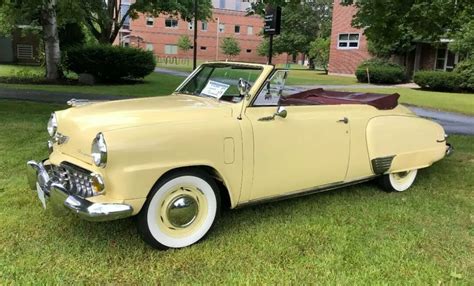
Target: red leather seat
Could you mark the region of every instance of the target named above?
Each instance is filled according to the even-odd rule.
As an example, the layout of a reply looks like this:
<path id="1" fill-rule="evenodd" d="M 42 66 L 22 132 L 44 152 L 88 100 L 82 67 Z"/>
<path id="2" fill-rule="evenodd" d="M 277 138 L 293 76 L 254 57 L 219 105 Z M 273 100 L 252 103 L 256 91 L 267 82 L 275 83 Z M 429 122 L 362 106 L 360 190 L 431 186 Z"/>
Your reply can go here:
<path id="1" fill-rule="evenodd" d="M 321 88 L 318 88 L 291 95 L 280 99 L 280 105 L 284 106 L 295 105 L 329 105 L 352 104 L 365 104 L 373 106 L 378 109 L 383 110 L 394 109 L 398 104 L 398 98 L 401 96 L 397 93 L 391 94 L 359 93 L 347 92 L 331 91 L 327 91 Z"/>

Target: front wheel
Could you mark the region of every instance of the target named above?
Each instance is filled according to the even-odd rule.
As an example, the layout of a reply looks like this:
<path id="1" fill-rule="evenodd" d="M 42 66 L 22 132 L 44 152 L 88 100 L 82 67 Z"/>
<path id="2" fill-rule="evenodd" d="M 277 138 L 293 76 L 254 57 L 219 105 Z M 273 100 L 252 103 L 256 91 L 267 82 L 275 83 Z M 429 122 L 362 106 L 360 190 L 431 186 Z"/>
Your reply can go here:
<path id="1" fill-rule="evenodd" d="M 417 170 L 413 170 L 407 171 L 402 172 L 386 174 L 380 178 L 380 182 L 383 189 L 389 192 L 402 192 L 406 190 L 412 186 L 416 178 Z"/>
<path id="2" fill-rule="evenodd" d="M 157 185 L 153 188 L 145 204 L 138 216 L 138 230 L 145 242 L 156 248 L 164 250 L 170 248 L 180 248 L 192 245 L 202 239 L 208 232 L 211 228 L 218 213 L 220 205 L 220 200 L 218 188 L 214 181 L 203 172 L 195 171 L 183 171 L 172 174 L 161 179 Z"/>

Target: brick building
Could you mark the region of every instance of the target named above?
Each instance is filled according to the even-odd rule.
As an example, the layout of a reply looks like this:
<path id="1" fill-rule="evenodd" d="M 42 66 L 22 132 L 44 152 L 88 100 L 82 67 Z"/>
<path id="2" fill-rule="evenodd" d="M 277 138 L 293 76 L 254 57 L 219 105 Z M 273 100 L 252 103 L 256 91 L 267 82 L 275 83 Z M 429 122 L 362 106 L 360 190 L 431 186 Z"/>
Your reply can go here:
<path id="1" fill-rule="evenodd" d="M 258 16 L 247 16 L 245 11 L 250 5 L 249 0 L 213 0 L 212 20 L 204 21 L 198 21 L 198 42 L 197 55 L 199 60 L 223 60 L 227 59 L 219 47 L 223 38 L 228 37 L 233 37 L 240 43 L 241 54 L 231 60 L 266 63 L 267 58 L 258 55 L 257 48 L 263 39 L 259 34 L 263 26 L 263 19 Z M 178 48 L 177 43 L 180 36 L 187 35 L 192 43 L 194 30 L 193 23 L 185 21 L 177 17 L 171 17 L 167 15 L 161 15 L 156 18 L 141 14 L 138 19 L 127 21 L 118 36 L 118 42 L 122 45 L 136 46 L 153 52 L 159 58 L 177 59 L 192 58 L 193 50 L 185 52 Z M 281 55 L 274 58 L 273 63 L 286 63 L 287 55 Z M 121 11 L 126 11 L 128 3 L 124 3 Z"/>
<path id="2" fill-rule="evenodd" d="M 333 16 L 329 64 L 329 74 L 354 75 L 357 66 L 363 61 L 372 58 L 368 51 L 367 40 L 363 33 L 363 30 L 352 27 L 351 23 L 353 17 L 357 11 L 356 7 L 351 5 L 347 6 L 340 5 L 345 0 L 334 0 L 333 7 Z M 453 53 L 446 48 L 450 40 L 445 39 L 437 43 L 423 42 L 414 42 L 411 50 L 404 55 L 398 55 L 393 57 L 393 61 L 405 66 L 409 75 L 418 70 L 437 70 L 452 71 L 460 59 L 460 55 Z"/>
<path id="3" fill-rule="evenodd" d="M 34 65 L 39 64 L 40 43 L 40 39 L 38 34 L 31 31 L 33 29 L 37 29 L 34 27 L 24 27 L 20 26 L 13 30 L 11 35 L 7 37 L 0 37 L 0 63 L 7 63 L 30 64 Z"/>

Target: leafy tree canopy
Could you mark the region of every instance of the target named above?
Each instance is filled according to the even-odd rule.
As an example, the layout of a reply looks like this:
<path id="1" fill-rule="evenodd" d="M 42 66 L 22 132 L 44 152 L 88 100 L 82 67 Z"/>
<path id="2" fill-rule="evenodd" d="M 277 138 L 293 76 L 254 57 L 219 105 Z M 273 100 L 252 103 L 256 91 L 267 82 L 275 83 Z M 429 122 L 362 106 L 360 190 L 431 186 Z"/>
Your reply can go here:
<path id="1" fill-rule="evenodd" d="M 235 38 L 229 37 L 225 37 L 227 38 L 223 38 L 221 44 L 221 49 L 224 54 L 230 57 L 239 55 L 241 51 L 240 45 L 239 44 Z"/>
<path id="2" fill-rule="evenodd" d="M 329 55 L 330 47 L 330 39 L 328 38 L 318 38 L 316 39 L 310 43 L 310 46 L 308 54 L 310 57 L 314 59 L 315 64 L 319 67 L 323 68 L 326 73 L 328 72 Z"/>
<path id="3" fill-rule="evenodd" d="M 130 4 L 130 6 L 123 5 L 122 0 L 82 0 L 81 3 L 82 18 L 84 18 L 87 25 L 94 37 L 101 43 L 113 43 L 120 29 L 127 19 L 137 19 L 141 13 L 151 16 L 156 17 L 163 13 L 172 16 L 181 18 L 185 20 L 190 20 L 194 17 L 193 10 L 194 0 L 181 0 L 177 1 L 169 0 L 138 0 Z M 203 20 L 209 18 L 211 15 L 212 4 L 210 0 L 198 0 L 198 19 Z"/>
<path id="4" fill-rule="evenodd" d="M 253 13 L 264 15 L 264 10 L 266 5 L 278 6 L 282 7 L 282 13 L 281 34 L 274 37 L 274 50 L 276 54 L 287 53 L 295 56 L 299 53 L 308 54 L 310 43 L 317 37 L 330 37 L 332 10 L 332 0 L 323 0 L 301 1 L 288 0 L 282 1 L 278 0 L 268 1 L 258 0 L 252 5 Z M 259 54 L 268 54 L 268 51 L 264 52 L 265 47 L 268 47 L 268 43 L 264 42 L 259 48 Z"/>
<path id="5" fill-rule="evenodd" d="M 358 10 L 352 22 L 354 27 L 363 28 L 370 43 L 371 51 L 380 56 L 387 56 L 393 53 L 402 53 L 411 49 L 414 42 L 434 42 L 438 41 L 442 38 L 448 38 L 460 30 L 464 23 L 469 22 L 474 14 L 474 3 L 470 0 L 359 0 L 357 1 L 345 1 L 348 5 L 352 4 L 356 6 Z"/>
<path id="6" fill-rule="evenodd" d="M 181 35 L 178 39 L 177 45 L 179 49 L 180 49 L 185 52 L 189 51 L 192 47 L 192 43 L 188 36 L 186 35 Z"/>

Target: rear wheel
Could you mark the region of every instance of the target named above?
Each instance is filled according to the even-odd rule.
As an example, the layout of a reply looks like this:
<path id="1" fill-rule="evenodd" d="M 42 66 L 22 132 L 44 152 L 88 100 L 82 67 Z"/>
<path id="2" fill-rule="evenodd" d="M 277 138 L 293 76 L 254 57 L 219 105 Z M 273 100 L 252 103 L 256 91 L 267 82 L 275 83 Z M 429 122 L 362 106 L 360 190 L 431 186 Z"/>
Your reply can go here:
<path id="1" fill-rule="evenodd" d="M 203 172 L 195 171 L 181 171 L 165 177 L 154 187 L 138 217 L 138 230 L 145 242 L 159 249 L 180 248 L 192 245 L 202 239 L 212 227 L 220 207 L 220 199 L 217 186 L 213 180 Z"/>
<path id="2" fill-rule="evenodd" d="M 410 188 L 413 184 L 416 178 L 417 170 L 406 171 L 402 172 L 386 174 L 380 178 L 380 182 L 383 189 L 389 192 L 402 192 Z"/>

